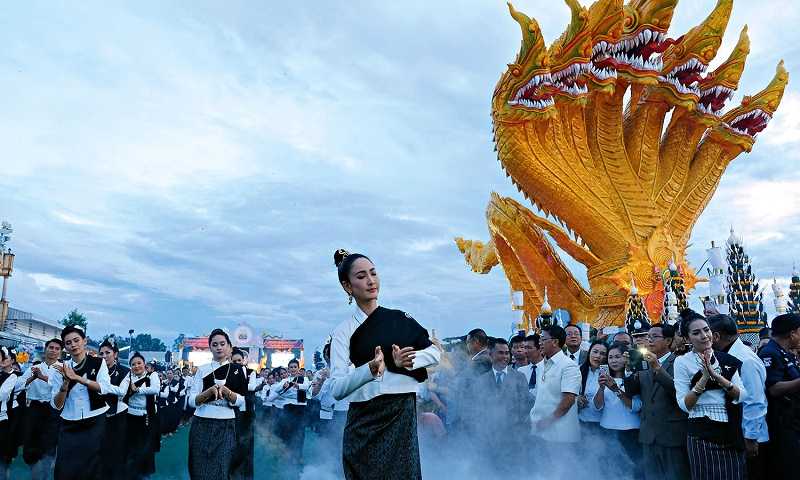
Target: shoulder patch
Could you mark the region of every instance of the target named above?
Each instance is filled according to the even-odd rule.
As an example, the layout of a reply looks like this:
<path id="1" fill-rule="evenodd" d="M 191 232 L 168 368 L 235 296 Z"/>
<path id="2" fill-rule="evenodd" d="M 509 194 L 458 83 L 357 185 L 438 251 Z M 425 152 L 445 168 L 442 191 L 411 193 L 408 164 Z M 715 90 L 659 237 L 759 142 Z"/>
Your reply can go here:
<path id="1" fill-rule="evenodd" d="M 762 360 L 764 364 L 767 368 L 771 367 L 772 359 L 771 357 L 762 357 Z"/>

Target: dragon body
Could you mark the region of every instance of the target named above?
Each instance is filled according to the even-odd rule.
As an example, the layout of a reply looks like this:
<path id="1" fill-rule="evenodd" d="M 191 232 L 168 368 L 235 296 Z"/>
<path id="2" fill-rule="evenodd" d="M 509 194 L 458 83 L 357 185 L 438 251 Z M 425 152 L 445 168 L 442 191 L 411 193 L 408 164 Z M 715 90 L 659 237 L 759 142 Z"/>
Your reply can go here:
<path id="1" fill-rule="evenodd" d="M 522 31 L 522 44 L 516 59 L 500 77 L 492 98 L 494 137 L 499 162 L 518 190 L 533 204 L 539 214 L 511 199 L 492 194 L 486 213 L 490 237 L 487 242 L 455 239 L 472 271 L 484 274 L 501 264 L 513 290 L 522 291 L 529 319 L 539 314 L 546 286 L 552 303 L 569 310 L 575 319 L 592 322 L 595 326 L 620 325 L 624 319 L 629 282 L 635 281 L 641 296 L 663 295 L 659 273 L 674 258 L 684 275 L 687 290 L 699 280 L 684 258 L 692 227 L 712 197 L 727 166 L 740 154 L 751 150 L 757 134 L 764 129 L 779 105 L 789 77 L 781 62 L 770 85 L 725 114 L 723 109 L 738 85 L 749 49 L 746 26 L 729 58 L 710 74 L 705 71 L 718 52 L 732 10 L 732 0 L 720 0 L 704 21 L 675 40 L 666 36 L 677 0 L 598 0 L 586 9 L 575 0 L 565 0 L 572 14 L 568 29 L 547 48 L 538 23 L 509 4 L 510 13 Z M 587 267 L 589 289 L 585 289 L 559 257 L 559 249 Z M 664 130 L 668 112 L 672 117 Z"/>

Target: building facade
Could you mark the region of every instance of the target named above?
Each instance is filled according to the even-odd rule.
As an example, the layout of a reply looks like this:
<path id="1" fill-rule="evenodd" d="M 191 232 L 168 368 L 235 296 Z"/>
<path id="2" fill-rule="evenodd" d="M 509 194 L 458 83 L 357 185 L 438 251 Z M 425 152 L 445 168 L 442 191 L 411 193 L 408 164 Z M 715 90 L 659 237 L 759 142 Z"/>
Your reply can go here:
<path id="1" fill-rule="evenodd" d="M 50 339 L 59 337 L 62 327 L 56 322 L 51 321 L 35 314 L 14 308 L 9 308 L 7 320 L 0 331 L 0 345 L 12 347 L 21 347 L 26 350 L 33 351 L 41 351 L 45 342 Z"/>

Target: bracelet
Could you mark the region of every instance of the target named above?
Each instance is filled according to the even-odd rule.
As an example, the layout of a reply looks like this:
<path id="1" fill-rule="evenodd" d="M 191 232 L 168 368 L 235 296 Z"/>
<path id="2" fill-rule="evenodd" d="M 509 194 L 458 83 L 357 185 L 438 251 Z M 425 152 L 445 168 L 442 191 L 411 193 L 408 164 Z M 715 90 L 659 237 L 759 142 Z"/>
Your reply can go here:
<path id="1" fill-rule="evenodd" d="M 705 388 L 698 388 L 696 385 L 693 389 L 692 387 L 692 392 L 695 393 L 696 396 L 700 396 L 705 390 Z"/>

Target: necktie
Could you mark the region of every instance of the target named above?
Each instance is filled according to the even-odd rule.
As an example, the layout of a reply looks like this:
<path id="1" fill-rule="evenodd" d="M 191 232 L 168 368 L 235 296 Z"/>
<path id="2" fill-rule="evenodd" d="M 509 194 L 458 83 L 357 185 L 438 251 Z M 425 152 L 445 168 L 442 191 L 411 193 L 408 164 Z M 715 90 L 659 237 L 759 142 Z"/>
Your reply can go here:
<path id="1" fill-rule="evenodd" d="M 529 389 L 531 389 L 535 388 L 536 384 L 536 368 L 535 364 L 532 368 L 532 371 L 531 376 L 529 382 Z"/>
<path id="2" fill-rule="evenodd" d="M 502 372 L 496 372 L 496 385 L 499 386 L 500 386 L 502 382 L 502 378 L 503 374 Z"/>
<path id="3" fill-rule="evenodd" d="M 575 359 L 575 355 L 571 353 L 570 355 L 570 359 L 574 361 Z"/>

